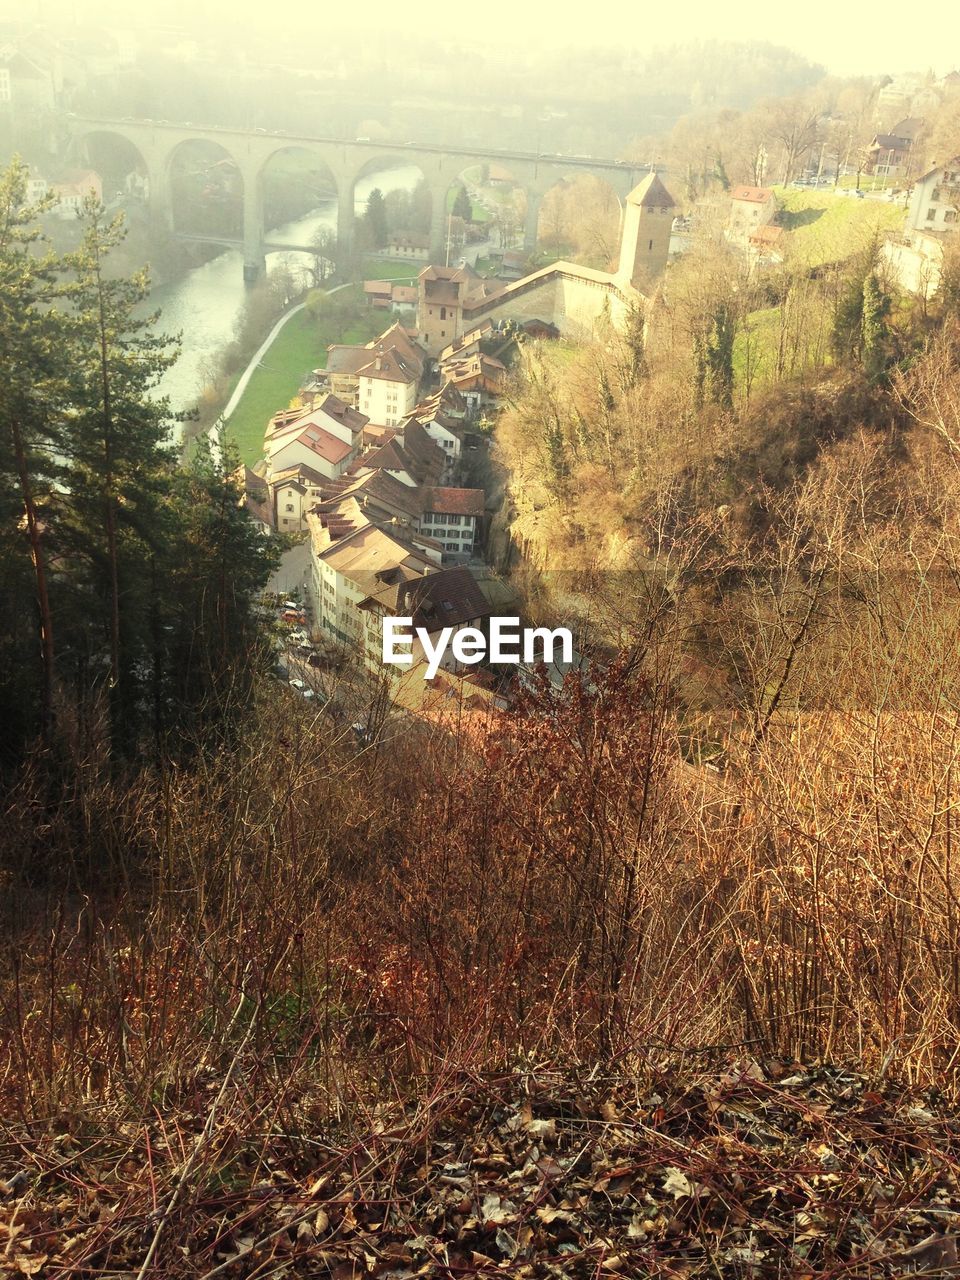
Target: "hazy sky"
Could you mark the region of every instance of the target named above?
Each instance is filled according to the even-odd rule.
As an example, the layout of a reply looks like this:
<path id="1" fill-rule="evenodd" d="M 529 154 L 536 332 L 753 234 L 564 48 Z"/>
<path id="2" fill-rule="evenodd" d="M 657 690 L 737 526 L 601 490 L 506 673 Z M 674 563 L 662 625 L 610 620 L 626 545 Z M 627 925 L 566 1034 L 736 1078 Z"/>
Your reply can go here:
<path id="1" fill-rule="evenodd" d="M 356 39 L 401 28 L 406 36 L 418 27 L 434 38 L 469 41 L 480 39 L 505 49 L 539 43 L 552 47 L 600 45 L 645 48 L 697 39 L 757 40 L 786 45 L 837 73 L 876 73 L 932 69 L 940 75 L 960 64 L 960 2 L 941 0 L 912 10 L 888 0 L 857 6 L 843 0 L 801 0 L 800 4 L 771 0 L 659 0 L 486 0 L 472 7 L 445 0 L 365 0 L 358 6 L 343 0 L 191 0 L 19 0 L 0 0 L 0 13 L 9 16 L 74 14 L 88 20 L 104 10 L 130 26 L 152 21 L 189 25 L 201 18 L 223 23 L 223 35 L 268 24 L 300 31 L 308 43 L 315 43 L 318 66 L 322 65 L 324 32 L 356 22 Z"/>

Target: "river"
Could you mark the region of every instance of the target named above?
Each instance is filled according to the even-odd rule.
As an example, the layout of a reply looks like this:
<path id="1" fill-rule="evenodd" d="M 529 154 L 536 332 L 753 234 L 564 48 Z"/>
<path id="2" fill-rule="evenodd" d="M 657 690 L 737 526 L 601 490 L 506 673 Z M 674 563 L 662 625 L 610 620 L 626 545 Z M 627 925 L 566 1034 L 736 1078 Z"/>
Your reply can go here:
<path id="1" fill-rule="evenodd" d="M 245 296 L 241 251 L 228 249 L 215 258 L 151 292 L 150 307 L 160 310 L 158 333 L 182 336 L 181 356 L 163 378 L 158 392 L 168 396 L 174 409 L 186 409 L 195 404 L 217 352 L 232 339 L 235 323 Z M 326 201 L 305 216 L 268 232 L 269 241 L 307 244 L 319 228 L 337 229 L 337 201 Z M 395 189 L 412 190 L 423 175 L 415 166 L 396 166 L 358 181 L 355 189 L 357 214 L 362 213 L 370 193 L 376 186 L 385 192 Z M 268 272 L 280 263 L 288 263 L 295 272 L 305 270 L 305 254 L 279 251 L 267 255 Z"/>

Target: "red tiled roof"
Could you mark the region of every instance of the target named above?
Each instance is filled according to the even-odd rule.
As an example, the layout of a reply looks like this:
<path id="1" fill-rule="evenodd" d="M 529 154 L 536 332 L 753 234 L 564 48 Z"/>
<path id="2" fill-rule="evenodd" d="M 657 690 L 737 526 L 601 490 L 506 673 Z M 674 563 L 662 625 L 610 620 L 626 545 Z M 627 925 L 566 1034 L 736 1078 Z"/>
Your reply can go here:
<path id="1" fill-rule="evenodd" d="M 336 465 L 351 455 L 354 447 L 336 437 L 312 420 L 303 423 L 297 422 L 284 430 L 276 432 L 270 442 L 271 454 L 281 451 L 293 443 L 299 443 L 332 465 Z"/>
<path id="2" fill-rule="evenodd" d="M 405 384 L 408 385 L 417 381 L 421 370 L 405 357 L 399 349 L 391 347 L 383 350 L 378 350 L 371 361 L 357 371 L 359 377 Z"/>
<path id="3" fill-rule="evenodd" d="M 424 510 L 447 514 L 471 515 L 478 517 L 484 514 L 485 496 L 483 489 L 444 487 L 435 487 L 424 490 Z"/>
<path id="4" fill-rule="evenodd" d="M 731 198 L 736 201 L 744 201 L 763 204 L 772 199 L 774 194 L 771 189 L 749 186 L 738 186 L 731 191 Z"/>

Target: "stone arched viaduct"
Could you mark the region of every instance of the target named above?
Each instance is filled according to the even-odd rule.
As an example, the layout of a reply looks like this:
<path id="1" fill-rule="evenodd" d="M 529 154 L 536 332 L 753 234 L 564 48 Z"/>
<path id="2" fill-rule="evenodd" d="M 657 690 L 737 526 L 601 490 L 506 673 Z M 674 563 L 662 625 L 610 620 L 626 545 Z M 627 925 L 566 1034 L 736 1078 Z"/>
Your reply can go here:
<path id="1" fill-rule="evenodd" d="M 528 201 L 523 243 L 528 250 L 535 248 L 538 216 L 544 195 L 558 180 L 580 171 L 606 180 L 622 202 L 647 170 L 617 162 L 584 157 L 549 156 L 492 149 L 467 149 L 430 144 L 346 141 L 285 134 L 104 118 L 73 117 L 69 122 L 72 143 L 78 148 L 93 134 L 117 135 L 137 149 L 143 158 L 149 181 L 149 201 L 153 217 L 172 227 L 170 172 L 174 152 L 185 142 L 217 143 L 238 166 L 243 185 L 243 248 L 245 280 L 254 281 L 264 269 L 265 243 L 262 191 L 264 169 L 275 154 L 295 147 L 313 154 L 327 166 L 336 182 L 338 195 L 338 242 L 352 249 L 356 182 L 378 163 L 416 165 L 423 172 L 432 197 L 430 261 L 443 262 L 448 190 L 467 166 L 491 162 L 505 166 L 525 191 Z"/>

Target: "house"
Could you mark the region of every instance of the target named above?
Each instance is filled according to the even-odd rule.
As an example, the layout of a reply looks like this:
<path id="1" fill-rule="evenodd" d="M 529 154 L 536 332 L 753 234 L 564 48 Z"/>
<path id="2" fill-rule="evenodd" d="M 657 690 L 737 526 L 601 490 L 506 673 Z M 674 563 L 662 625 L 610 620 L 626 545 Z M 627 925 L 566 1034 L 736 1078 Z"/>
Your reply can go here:
<path id="1" fill-rule="evenodd" d="M 391 308 L 393 287 L 391 282 L 378 280 L 364 281 L 363 288 L 366 303 L 375 308 L 388 310 Z"/>
<path id="2" fill-rule="evenodd" d="M 546 341 L 557 341 L 561 336 L 559 328 L 554 324 L 534 318 L 519 324 L 519 330 L 526 336 L 535 340 Z"/>
<path id="3" fill-rule="evenodd" d="M 480 629 L 493 610 L 469 570 L 464 567 L 450 567 L 417 575 L 399 566 L 392 570 L 380 571 L 373 575 L 368 596 L 359 603 L 358 610 L 365 615 L 364 634 L 364 649 L 367 666 L 377 674 L 386 674 L 396 680 L 409 677 L 410 666 L 385 667 L 383 663 L 383 622 L 386 617 L 410 618 L 412 636 L 420 629 L 429 636 L 434 647 L 441 632 L 452 631 L 440 667 L 443 671 L 470 670 L 453 656 L 453 637 L 464 628 Z M 421 641 L 413 639 L 411 646 L 412 666 L 414 670 L 427 660 Z"/>
<path id="4" fill-rule="evenodd" d="M 343 474 L 358 454 L 362 430 L 369 419 L 329 393 L 314 409 L 291 416 L 291 410 L 274 416 L 268 427 L 265 443 L 268 481 L 275 474 L 294 466 L 305 465 L 328 479 Z"/>
<path id="5" fill-rule="evenodd" d="M 412 430 L 418 427 L 441 449 L 445 464 L 442 475 L 445 483 L 452 477 L 462 452 L 462 440 L 463 426 L 462 421 L 455 419 L 440 408 L 418 406 L 410 416 L 404 420 L 403 427 L 404 438 L 407 439 Z"/>
<path id="6" fill-rule="evenodd" d="M 908 228 L 902 234 L 888 236 L 881 245 L 881 252 L 886 268 L 891 276 L 906 291 L 929 300 L 938 292 L 942 280 L 945 237 L 942 232 L 927 232 Z"/>
<path id="7" fill-rule="evenodd" d="M 396 321 L 377 338 L 364 345 L 334 344 L 328 347 L 326 369 L 313 372 L 317 384 L 328 387 L 331 392 L 353 407 L 360 407 L 360 382 L 361 370 L 366 370 L 377 355 L 395 349 L 406 370 L 415 371 L 417 383 L 423 374 L 424 352 L 400 322 Z M 367 393 L 375 408 L 384 408 L 391 402 L 385 387 L 376 392 L 368 384 Z M 390 425 L 381 418 L 380 425 Z"/>
<path id="8" fill-rule="evenodd" d="M 47 196 L 49 188 L 47 181 L 32 165 L 27 175 L 25 196 L 27 205 L 39 203 Z"/>
<path id="9" fill-rule="evenodd" d="M 514 281 L 521 279 L 526 273 L 526 257 L 522 252 L 508 251 L 503 252 L 500 266 L 496 274 L 501 280 Z"/>
<path id="10" fill-rule="evenodd" d="M 410 285 L 395 284 L 392 288 L 391 297 L 391 309 L 396 312 L 416 309 L 418 296 L 417 287 Z"/>
<path id="11" fill-rule="evenodd" d="M 782 227 L 767 224 L 759 227 L 750 234 L 748 241 L 748 249 L 754 264 L 760 266 L 776 264 L 783 261 L 786 241 L 786 233 Z"/>
<path id="12" fill-rule="evenodd" d="M 358 500 L 352 497 L 328 510 L 313 510 L 307 516 L 310 535 L 311 578 L 317 625 L 331 637 L 345 643 L 365 647 L 367 616 L 360 613 L 360 607 L 385 574 L 414 581 L 440 568 L 441 549 L 426 539 L 396 528 L 385 528 L 369 519 Z M 380 652 L 376 650 L 377 670 L 381 671 Z"/>
<path id="13" fill-rule="evenodd" d="M 369 422 L 363 431 L 361 439 L 361 446 L 363 450 L 377 448 L 395 438 L 398 434 L 398 427 L 387 427 Z"/>
<path id="14" fill-rule="evenodd" d="M 351 474 L 359 475 L 378 470 L 384 470 L 409 487 L 416 488 L 421 483 L 414 464 L 399 438 L 396 437 L 384 444 L 367 451 L 356 460 L 351 469 Z"/>
<path id="15" fill-rule="evenodd" d="M 419 527 L 421 532 L 439 541 L 445 553 L 452 556 L 469 557 L 473 554 L 479 526 L 484 514 L 485 496 L 482 489 L 439 487 L 424 488 L 422 499 L 423 509 Z"/>
<path id="16" fill-rule="evenodd" d="M 448 384 L 464 395 L 469 409 L 475 409 L 489 398 L 497 398 L 502 394 L 506 384 L 507 371 L 502 362 L 481 352 L 462 358 L 453 358 L 441 363 L 441 375 Z"/>
<path id="17" fill-rule="evenodd" d="M 368 470 L 322 483 L 317 499 L 311 509 L 320 514 L 341 513 L 352 500 L 358 502 L 365 517 L 375 523 L 406 529 L 415 533 L 426 532 L 421 528 L 423 515 L 424 491 L 418 486 L 410 486 L 384 469 Z"/>
<path id="18" fill-rule="evenodd" d="M 731 190 L 731 204 L 727 224 L 727 237 L 746 246 L 749 242 L 749 237 L 761 227 L 771 223 L 777 212 L 776 198 L 772 189 L 748 186 L 738 186 Z"/>
<path id="19" fill-rule="evenodd" d="M 947 163 L 936 166 L 915 181 L 907 216 L 907 230 L 942 235 L 955 233 L 958 228 L 958 211 L 960 207 L 960 154 Z"/>
<path id="20" fill-rule="evenodd" d="M 402 443 L 406 457 L 409 459 L 420 484 L 438 484 L 447 466 L 447 459 L 443 450 L 416 418 L 410 418 L 402 430 Z"/>
<path id="21" fill-rule="evenodd" d="M 892 178 L 904 176 L 909 172 L 916 142 L 924 124 L 923 118 L 909 117 L 902 120 L 887 133 L 877 133 L 868 148 L 866 169 L 867 173 L 883 178 Z"/>
<path id="22" fill-rule="evenodd" d="M 429 237 L 416 234 L 395 234 L 391 235 L 386 246 L 381 252 L 381 256 L 405 260 L 425 262 L 429 260 Z"/>
<path id="23" fill-rule="evenodd" d="M 447 469 L 446 455 L 416 420 L 410 420 L 405 426 L 403 432 L 380 446 L 367 451 L 351 465 L 350 474 L 357 475 L 376 470 L 385 470 L 410 487 L 438 483 Z"/>
<path id="24" fill-rule="evenodd" d="M 274 528 L 281 533 L 297 533 L 307 530 L 306 515 L 321 497 L 328 479 L 322 472 L 302 462 L 274 472 L 268 482 Z"/>
<path id="25" fill-rule="evenodd" d="M 370 353 L 365 345 L 332 344 L 328 348 L 325 369 L 316 371 L 320 384 L 346 403 L 356 407 L 357 396 L 359 388 L 358 370 L 370 361 Z"/>
<path id="26" fill-rule="evenodd" d="M 87 196 L 93 196 L 98 202 L 102 202 L 102 183 L 99 175 L 93 169 L 67 171 L 58 181 L 51 182 L 48 190 L 58 198 L 58 202 L 53 211 L 61 218 L 68 219 L 75 218 L 79 213 Z"/>
<path id="27" fill-rule="evenodd" d="M 358 402 L 362 411 L 372 422 L 389 427 L 397 425 L 416 405 L 419 380 L 423 370 L 422 361 L 415 355 L 409 355 L 397 346 L 381 346 L 377 347 L 372 359 L 358 370 Z"/>
<path id="28" fill-rule="evenodd" d="M 479 353 L 482 342 L 490 337 L 494 331 L 492 321 L 486 320 L 449 343 L 442 350 L 439 355 L 439 361 L 442 366 L 445 362 L 457 357 L 463 357 Z"/>

